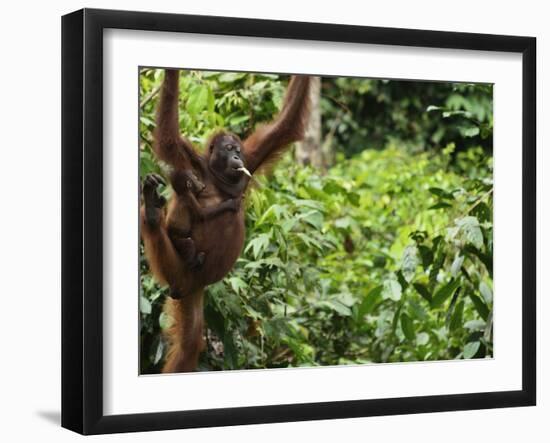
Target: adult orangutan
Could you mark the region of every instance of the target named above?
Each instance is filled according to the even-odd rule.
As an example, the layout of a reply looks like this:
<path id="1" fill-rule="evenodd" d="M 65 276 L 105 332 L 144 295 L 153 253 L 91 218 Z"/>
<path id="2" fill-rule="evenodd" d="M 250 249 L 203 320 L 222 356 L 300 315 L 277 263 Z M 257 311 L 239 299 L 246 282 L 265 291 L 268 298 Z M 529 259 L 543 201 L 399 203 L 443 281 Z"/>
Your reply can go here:
<path id="1" fill-rule="evenodd" d="M 151 175 L 146 177 L 142 186 L 141 232 L 148 261 L 153 274 L 160 283 L 170 285 L 171 297 L 165 302 L 165 310 L 174 320 L 167 333 L 169 349 L 162 372 L 184 372 L 196 369 L 199 355 L 204 348 L 203 331 L 204 326 L 203 309 L 204 287 L 220 280 L 230 271 L 241 252 L 245 235 L 244 212 L 242 200 L 252 174 L 272 163 L 287 146 L 302 139 L 308 118 L 310 78 L 306 76 L 291 76 L 282 109 L 272 122 L 260 126 L 244 141 L 228 131 L 219 131 L 210 138 L 200 155 L 190 141 L 180 134 L 178 114 L 179 74 L 178 70 L 166 70 L 157 115 L 157 125 L 154 137 L 154 150 L 157 157 L 171 167 L 170 182 L 175 192 L 167 204 L 157 190 L 161 178 Z"/>

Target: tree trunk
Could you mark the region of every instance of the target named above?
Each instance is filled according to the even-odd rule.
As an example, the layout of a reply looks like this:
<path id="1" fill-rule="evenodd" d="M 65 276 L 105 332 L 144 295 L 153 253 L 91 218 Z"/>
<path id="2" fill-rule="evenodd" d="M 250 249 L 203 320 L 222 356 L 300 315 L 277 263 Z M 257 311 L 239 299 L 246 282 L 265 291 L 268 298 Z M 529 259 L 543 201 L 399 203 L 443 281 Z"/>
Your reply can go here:
<path id="1" fill-rule="evenodd" d="M 321 140 L 321 111 L 320 107 L 321 85 L 321 77 L 312 77 L 310 89 L 311 110 L 309 120 L 306 129 L 304 140 L 296 145 L 296 157 L 298 162 L 303 165 L 310 165 L 315 168 L 324 169 L 324 163 Z"/>

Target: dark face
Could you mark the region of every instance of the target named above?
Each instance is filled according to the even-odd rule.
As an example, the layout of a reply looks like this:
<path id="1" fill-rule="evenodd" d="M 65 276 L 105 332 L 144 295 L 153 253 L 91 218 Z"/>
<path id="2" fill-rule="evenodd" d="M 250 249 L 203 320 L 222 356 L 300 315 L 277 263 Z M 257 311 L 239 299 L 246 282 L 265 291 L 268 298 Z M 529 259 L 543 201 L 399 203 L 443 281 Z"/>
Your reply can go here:
<path id="1" fill-rule="evenodd" d="M 236 136 L 229 134 L 223 134 L 214 138 L 210 146 L 210 152 L 209 165 L 216 175 L 226 181 L 231 182 L 238 182 L 243 175 L 244 159 L 241 149 L 241 142 Z"/>

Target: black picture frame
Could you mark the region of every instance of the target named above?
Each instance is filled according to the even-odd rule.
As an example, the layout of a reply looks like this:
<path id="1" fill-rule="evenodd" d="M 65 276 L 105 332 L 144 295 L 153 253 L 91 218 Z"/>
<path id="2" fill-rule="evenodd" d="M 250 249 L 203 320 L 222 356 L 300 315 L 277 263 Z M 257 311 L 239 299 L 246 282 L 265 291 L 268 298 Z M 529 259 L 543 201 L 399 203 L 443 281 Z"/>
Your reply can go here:
<path id="1" fill-rule="evenodd" d="M 309 23 L 141 12 L 83 9 L 64 16 L 62 20 L 62 426 L 83 434 L 93 434 L 295 421 L 523 406 L 536 405 L 536 59 L 536 38 L 526 37 Z M 522 230 L 522 390 L 511 391 L 297 404 L 291 404 L 107 416 L 103 412 L 102 270 L 103 262 L 103 180 L 103 112 L 103 31 L 109 28 L 139 30 L 376 44 L 432 48 L 448 48 L 517 53 L 522 55 L 523 82 L 522 113 L 523 199 Z"/>

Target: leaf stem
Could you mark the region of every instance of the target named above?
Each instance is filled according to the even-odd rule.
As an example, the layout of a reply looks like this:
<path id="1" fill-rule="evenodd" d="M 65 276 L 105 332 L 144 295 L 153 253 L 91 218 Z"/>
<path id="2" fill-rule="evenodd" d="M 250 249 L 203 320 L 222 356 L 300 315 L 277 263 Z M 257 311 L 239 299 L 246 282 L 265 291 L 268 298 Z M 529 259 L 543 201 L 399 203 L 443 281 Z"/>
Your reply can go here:
<path id="1" fill-rule="evenodd" d="M 481 196 L 480 195 L 479 199 L 474 202 L 466 211 L 466 215 L 469 213 L 476 207 L 488 196 L 493 192 L 494 188 L 495 187 L 491 187 L 490 189 Z"/>

